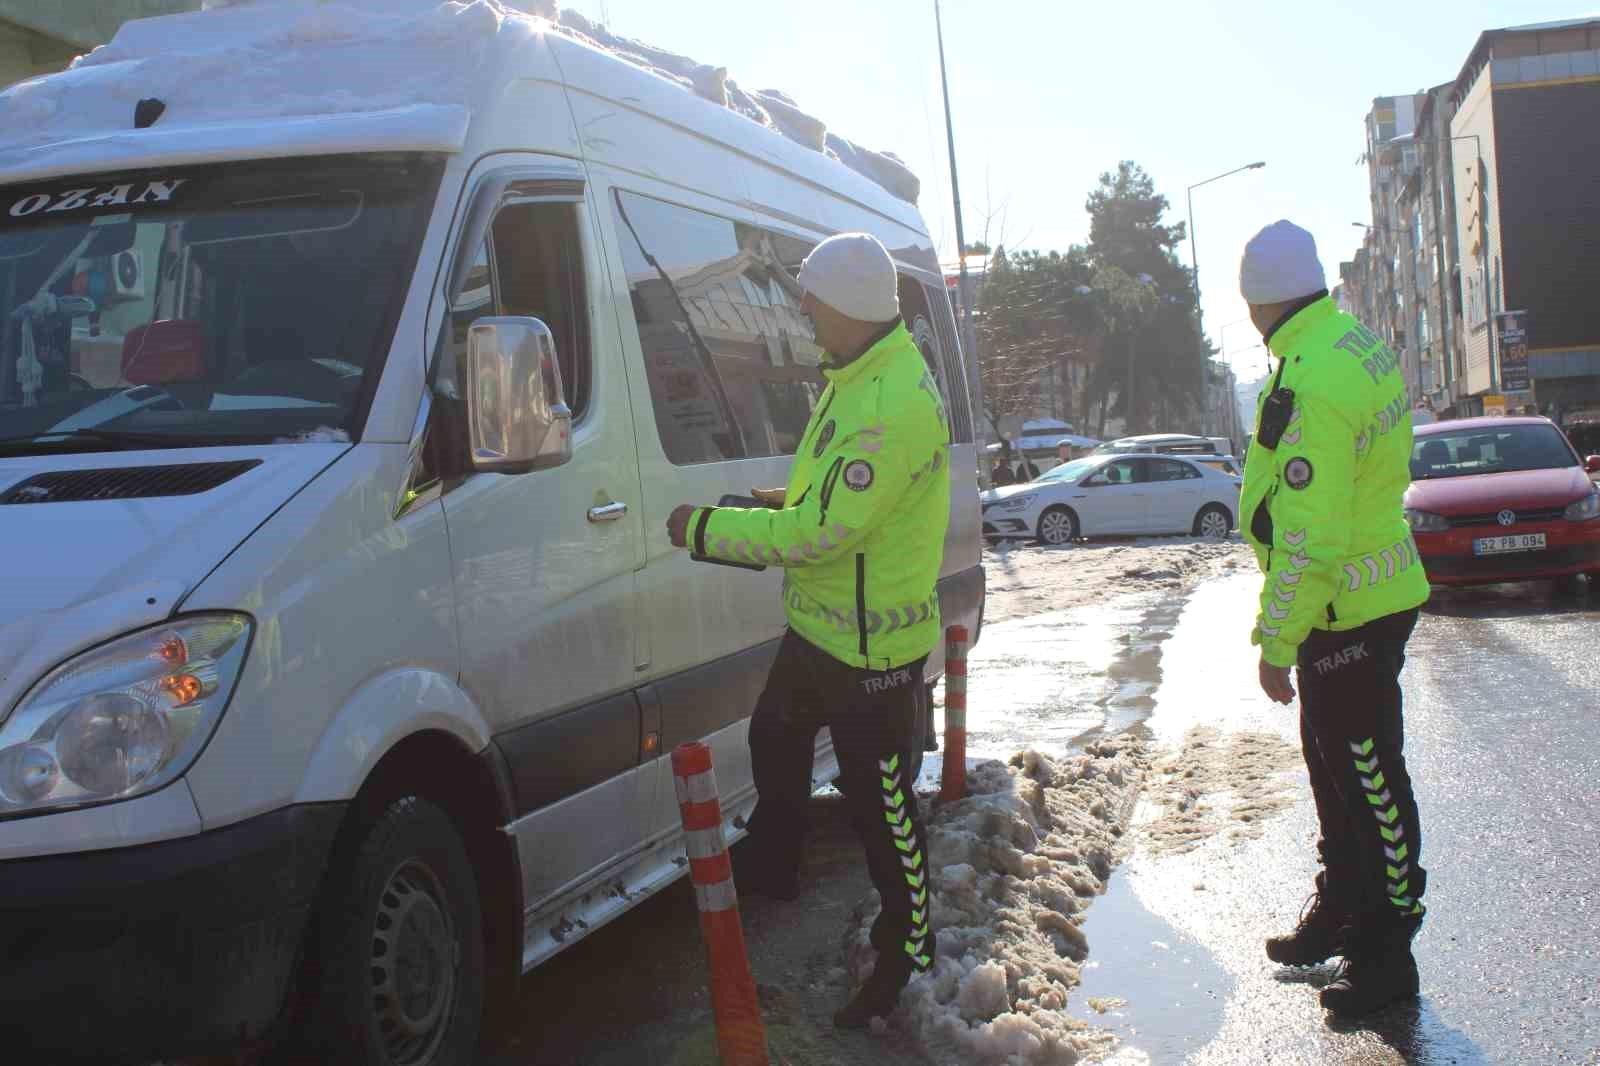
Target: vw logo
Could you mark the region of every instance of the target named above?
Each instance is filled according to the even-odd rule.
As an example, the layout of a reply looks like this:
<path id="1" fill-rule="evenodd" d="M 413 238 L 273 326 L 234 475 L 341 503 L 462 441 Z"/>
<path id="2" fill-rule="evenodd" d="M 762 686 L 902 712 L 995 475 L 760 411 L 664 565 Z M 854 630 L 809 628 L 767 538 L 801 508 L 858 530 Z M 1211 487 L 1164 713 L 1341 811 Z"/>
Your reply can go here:
<path id="1" fill-rule="evenodd" d="M 1509 509 L 1504 509 L 1499 511 L 1496 517 L 1498 524 L 1504 527 L 1508 527 L 1514 525 L 1517 517 L 1515 512 Z"/>

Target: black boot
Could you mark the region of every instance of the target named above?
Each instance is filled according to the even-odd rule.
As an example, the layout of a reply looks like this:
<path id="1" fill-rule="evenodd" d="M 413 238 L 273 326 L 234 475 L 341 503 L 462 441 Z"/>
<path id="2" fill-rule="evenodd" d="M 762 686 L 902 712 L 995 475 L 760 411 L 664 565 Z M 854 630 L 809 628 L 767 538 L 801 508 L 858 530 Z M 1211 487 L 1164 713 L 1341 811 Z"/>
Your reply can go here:
<path id="1" fill-rule="evenodd" d="M 888 1017 L 897 1006 L 901 992 L 909 981 L 912 971 L 910 960 L 903 953 L 895 952 L 887 955 L 881 953 L 872 974 L 847 1004 L 834 1014 L 834 1025 L 841 1029 L 866 1029 L 873 1017 Z"/>
<path id="2" fill-rule="evenodd" d="M 1396 1003 L 1413 999 L 1419 994 L 1419 976 L 1410 943 L 1422 921 L 1419 917 L 1398 923 L 1390 922 L 1363 930 L 1351 928 L 1344 931 L 1345 961 L 1341 972 L 1320 994 L 1321 1005 L 1337 1017 L 1354 1018 L 1370 1014 Z"/>
<path id="3" fill-rule="evenodd" d="M 730 850 L 733 878 L 737 892 L 742 896 L 758 895 L 785 902 L 792 902 L 800 896 L 798 871 L 779 871 L 759 850 L 756 841 L 747 839 Z"/>
<path id="4" fill-rule="evenodd" d="M 1265 945 L 1268 958 L 1281 965 L 1294 966 L 1311 966 L 1320 964 L 1340 952 L 1341 931 L 1349 919 L 1342 909 L 1326 900 L 1319 877 L 1319 889 L 1307 900 L 1295 929 L 1292 933 L 1268 938 Z"/>

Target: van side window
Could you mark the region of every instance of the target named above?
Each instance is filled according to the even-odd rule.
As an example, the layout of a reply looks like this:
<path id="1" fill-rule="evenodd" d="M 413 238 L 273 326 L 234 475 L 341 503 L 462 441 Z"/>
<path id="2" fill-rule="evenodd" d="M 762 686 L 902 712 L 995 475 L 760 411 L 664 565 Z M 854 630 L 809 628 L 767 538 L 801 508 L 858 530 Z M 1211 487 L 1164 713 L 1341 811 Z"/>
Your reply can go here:
<path id="1" fill-rule="evenodd" d="M 668 460 L 678 465 L 793 454 L 821 390 L 820 355 L 806 318 L 799 313 L 800 293 L 791 272 L 809 248 L 803 241 L 630 192 L 617 191 L 612 206 L 660 439 Z"/>
<path id="2" fill-rule="evenodd" d="M 565 398 L 575 420 L 583 418 L 591 391 L 592 379 L 584 269 L 575 205 L 568 203 L 528 203 L 508 205 L 496 215 L 491 234 L 497 302 L 500 315 L 536 317 L 544 321 L 553 334 Z"/>
<path id="3" fill-rule="evenodd" d="M 955 414 L 950 405 L 951 391 L 936 329 L 922 285 L 913 278 L 901 273 L 897 278 L 900 310 L 903 322 L 920 350 L 928 369 L 937 384 L 949 419 L 952 441 L 955 440 Z"/>
<path id="4" fill-rule="evenodd" d="M 522 203 L 502 208 L 471 262 L 460 293 L 454 297 L 441 341 L 434 381 L 437 402 L 424 446 L 422 482 L 448 471 L 465 469 L 464 427 L 459 424 L 460 370 L 465 362 L 468 328 L 481 317 L 514 315 L 540 318 L 553 331 L 565 399 L 576 419 L 583 417 L 592 391 L 592 368 L 583 262 L 575 205 L 564 203 Z"/>
<path id="5" fill-rule="evenodd" d="M 933 325 L 935 342 L 944 369 L 939 379 L 945 391 L 952 443 L 972 443 L 975 438 L 972 398 L 957 339 L 955 323 L 948 293 L 940 288 L 924 285 L 921 289 L 923 299 L 920 306 L 926 307 Z"/>

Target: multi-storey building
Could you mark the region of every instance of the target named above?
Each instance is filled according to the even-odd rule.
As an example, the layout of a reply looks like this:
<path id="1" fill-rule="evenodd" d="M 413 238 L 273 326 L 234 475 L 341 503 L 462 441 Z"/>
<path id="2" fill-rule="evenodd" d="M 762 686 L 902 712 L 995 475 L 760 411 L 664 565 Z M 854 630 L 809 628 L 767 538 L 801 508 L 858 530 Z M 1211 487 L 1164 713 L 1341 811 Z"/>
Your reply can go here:
<path id="1" fill-rule="evenodd" d="M 1590 407 L 1600 412 L 1600 317 L 1589 310 L 1600 287 L 1600 123 L 1600 18 L 1490 30 L 1481 35 L 1456 80 L 1421 94 L 1377 99 L 1365 122 L 1372 219 L 1360 252 L 1341 268 L 1345 304 L 1396 348 L 1412 394 L 1445 416 L 1482 413 L 1487 398 L 1512 410 L 1531 404 L 1559 417 Z M 1527 362 L 1513 348 L 1511 366 L 1496 341 L 1495 315 L 1509 311 L 1525 312 Z"/>
<path id="2" fill-rule="evenodd" d="M 1600 19 L 1585 19 L 1487 31 L 1481 35 L 1451 89 L 1451 131 L 1458 160 L 1466 152 L 1471 168 L 1457 168 L 1456 203 L 1464 323 L 1465 401 L 1480 411 L 1486 396 L 1503 395 L 1512 409 L 1529 402 L 1557 416 L 1600 405 L 1600 316 L 1592 310 L 1600 284 L 1600 110 Z M 1494 337 L 1495 314 L 1507 311 L 1525 311 L 1527 364 L 1510 364 Z"/>
<path id="3" fill-rule="evenodd" d="M 1366 153 L 1372 221 L 1356 261 L 1358 297 L 1353 301 L 1359 318 L 1380 334 L 1399 355 L 1408 390 L 1414 398 L 1421 395 L 1420 362 L 1410 340 L 1414 328 L 1405 295 L 1414 287 L 1414 271 L 1410 264 L 1410 233 L 1416 204 L 1403 197 L 1418 169 L 1419 157 L 1415 136 L 1417 117 L 1427 97 L 1423 94 L 1376 98 L 1366 120 Z"/>

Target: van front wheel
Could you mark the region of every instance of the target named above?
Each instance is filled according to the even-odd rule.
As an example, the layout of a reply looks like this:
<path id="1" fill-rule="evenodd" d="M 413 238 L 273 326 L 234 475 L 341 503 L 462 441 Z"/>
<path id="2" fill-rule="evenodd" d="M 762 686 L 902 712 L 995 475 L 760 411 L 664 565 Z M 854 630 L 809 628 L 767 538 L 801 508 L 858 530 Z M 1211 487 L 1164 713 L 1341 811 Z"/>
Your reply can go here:
<path id="1" fill-rule="evenodd" d="M 451 819 L 435 805 L 413 796 L 396 800 L 335 860 L 321 905 L 315 942 L 314 1038 L 329 1061 L 367 1066 L 465 1066 L 474 1061 L 483 1013 L 486 983 L 482 917 L 476 881 L 463 842 Z"/>

